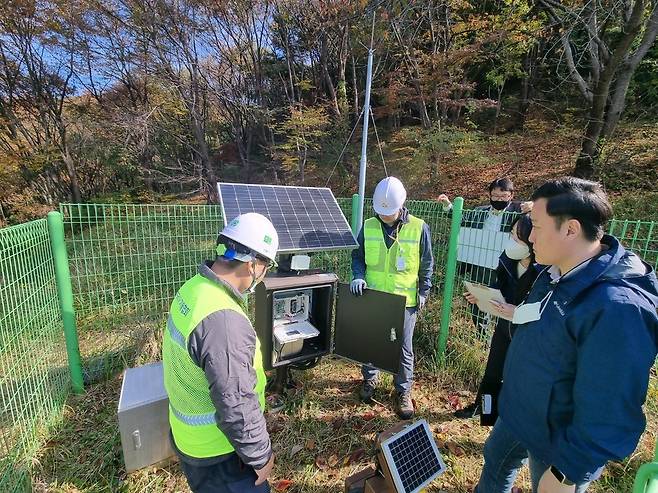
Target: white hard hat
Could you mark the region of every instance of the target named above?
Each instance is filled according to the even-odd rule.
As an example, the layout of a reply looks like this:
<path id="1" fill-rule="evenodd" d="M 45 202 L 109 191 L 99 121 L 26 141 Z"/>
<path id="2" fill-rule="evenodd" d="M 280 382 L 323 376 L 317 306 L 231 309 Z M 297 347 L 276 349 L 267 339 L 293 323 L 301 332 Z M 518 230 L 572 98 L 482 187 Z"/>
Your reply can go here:
<path id="1" fill-rule="evenodd" d="M 254 252 L 263 256 L 274 262 L 278 249 L 279 241 L 277 232 L 270 220 L 264 216 L 254 212 L 242 214 L 236 217 L 222 230 L 221 234 L 241 245 L 250 249 Z"/>
<path id="2" fill-rule="evenodd" d="M 373 197 L 373 208 L 377 214 L 389 216 L 394 214 L 402 208 L 407 196 L 406 191 L 402 183 L 398 178 L 392 177 L 387 177 L 379 182 L 375 189 Z"/>

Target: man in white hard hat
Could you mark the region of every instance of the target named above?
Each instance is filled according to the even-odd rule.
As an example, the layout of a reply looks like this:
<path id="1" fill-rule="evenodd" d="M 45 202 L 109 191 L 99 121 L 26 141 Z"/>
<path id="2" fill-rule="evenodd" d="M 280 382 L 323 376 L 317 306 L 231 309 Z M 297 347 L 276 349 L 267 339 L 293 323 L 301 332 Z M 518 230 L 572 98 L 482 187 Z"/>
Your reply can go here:
<path id="1" fill-rule="evenodd" d="M 182 286 L 173 300 L 163 339 L 163 361 L 165 386 L 169 399 L 169 417 L 172 441 L 191 490 L 196 493 L 250 492 L 267 493 L 270 489 L 267 479 L 273 469 L 274 457 L 263 411 L 265 403 L 264 394 L 266 381 L 258 338 L 246 314 L 243 294 L 254 289 L 274 264 L 278 246 L 278 235 L 270 221 L 260 214 L 248 213 L 234 218 L 219 234 L 216 259 L 201 264 L 196 275 Z"/>
<path id="2" fill-rule="evenodd" d="M 394 177 L 388 177 L 379 182 L 373 195 L 373 207 L 377 215 L 366 220 L 358 236 L 359 247 L 352 252 L 352 276 L 351 290 L 354 295 L 363 295 L 363 289 L 370 288 L 406 296 L 406 309 L 401 352 L 400 368 L 395 377 L 396 399 L 396 413 L 403 419 L 410 419 L 415 414 L 411 394 L 413 379 L 414 357 L 412 342 L 417 313 L 425 303 L 431 287 L 431 277 L 433 269 L 430 228 L 423 220 L 411 215 L 405 207 L 406 191 L 400 180 Z M 364 365 L 362 371 L 364 381 L 359 395 L 364 402 L 371 402 L 378 376 L 378 370 Z"/>

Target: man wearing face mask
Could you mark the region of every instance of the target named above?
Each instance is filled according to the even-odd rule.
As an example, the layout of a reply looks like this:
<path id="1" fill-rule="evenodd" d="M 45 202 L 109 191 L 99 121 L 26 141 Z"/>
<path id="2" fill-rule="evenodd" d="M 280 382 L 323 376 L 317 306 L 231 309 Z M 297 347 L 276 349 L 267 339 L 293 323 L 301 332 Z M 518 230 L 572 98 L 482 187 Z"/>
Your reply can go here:
<path id="1" fill-rule="evenodd" d="M 532 202 L 522 202 L 514 201 L 514 185 L 511 179 L 504 177 L 492 181 L 488 186 L 489 200 L 489 205 L 478 206 L 471 210 L 464 211 L 461 228 L 470 228 L 488 231 L 509 233 L 518 213 L 528 213 L 532 208 Z M 493 285 L 496 281 L 496 269 L 483 265 L 479 265 L 463 262 L 458 262 L 458 275 L 467 277 L 474 282 L 487 285 Z M 490 318 L 485 314 L 481 313 L 477 305 L 472 305 L 471 310 L 474 325 L 478 328 L 478 332 L 481 338 L 486 336 Z M 446 194 L 441 194 L 437 200 L 442 204 L 444 211 L 452 211 L 452 204 Z M 493 250 L 495 245 L 475 245 L 478 247 Z"/>
<path id="2" fill-rule="evenodd" d="M 172 441 L 191 490 L 196 493 L 247 492 L 268 493 L 270 489 L 267 479 L 273 468 L 274 458 L 263 412 L 265 403 L 264 394 L 266 382 L 259 341 L 246 313 L 243 293 L 251 292 L 275 263 L 279 236 L 270 221 L 260 214 L 248 213 L 234 218 L 219 234 L 216 259 L 201 264 L 196 275 L 182 286 L 173 300 L 163 339 L 163 361 L 165 386 L 169 399 L 169 417 Z"/>
<path id="3" fill-rule="evenodd" d="M 373 195 L 373 207 L 377 215 L 366 220 L 357 238 L 359 247 L 352 252 L 352 276 L 351 290 L 354 295 L 361 295 L 366 287 L 405 296 L 406 308 L 399 372 L 395 375 L 396 401 L 396 412 L 401 419 L 410 419 L 415 414 L 411 393 L 413 382 L 414 357 L 412 343 L 417 311 L 423 308 L 430 291 L 433 262 L 430 229 L 423 220 L 411 215 L 405 207 L 406 191 L 400 180 L 394 177 L 388 177 L 379 182 Z M 364 381 L 360 393 L 361 399 L 367 403 L 371 403 L 379 371 L 365 365 L 362 369 Z"/>
<path id="4" fill-rule="evenodd" d="M 532 209 L 532 202 L 524 202 L 514 201 L 514 185 L 511 179 L 504 177 L 492 181 L 488 187 L 490 201 L 489 205 L 479 206 L 470 211 L 466 211 L 462 220 L 462 227 L 466 227 L 491 231 L 510 232 L 516 218 L 515 214 L 526 213 Z M 472 272 L 472 280 L 485 284 L 489 284 L 495 282 L 495 270 L 472 265 L 477 272 Z M 437 200 L 442 204 L 444 211 L 452 210 L 452 204 L 447 195 L 441 194 Z"/>
<path id="5" fill-rule="evenodd" d="M 517 327 L 507 354 L 499 403 L 499 417 L 484 447 L 484 466 L 475 493 L 508 493 L 524 460 L 528 458 L 534 493 L 583 493 L 590 483 L 599 477 L 607 461 L 623 459 L 633 452 L 646 425 L 642 407 L 646 397 L 649 375 L 658 351 L 658 282 L 652 268 L 622 246 L 618 239 L 604 233 L 606 224 L 612 215 L 612 209 L 599 183 L 569 177 L 548 181 L 533 193 L 532 230 L 530 237 L 538 263 L 549 266 L 540 273 L 526 300 L 514 310 L 513 322 Z"/>

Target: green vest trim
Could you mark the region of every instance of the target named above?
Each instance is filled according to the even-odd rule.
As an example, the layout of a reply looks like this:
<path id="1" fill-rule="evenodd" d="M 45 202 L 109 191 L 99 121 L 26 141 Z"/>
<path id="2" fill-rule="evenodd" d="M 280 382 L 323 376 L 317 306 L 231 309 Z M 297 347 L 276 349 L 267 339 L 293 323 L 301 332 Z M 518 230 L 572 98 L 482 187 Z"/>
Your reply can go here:
<path id="1" fill-rule="evenodd" d="M 418 271 L 420 266 L 420 243 L 424 221 L 410 214 L 408 222 L 401 225 L 396 238 L 390 248 L 386 247 L 383 230 L 379 219 L 375 217 L 367 219 L 364 224 L 364 245 L 366 269 L 366 282 L 370 288 L 405 296 L 407 308 L 417 306 Z"/>
<path id="2" fill-rule="evenodd" d="M 234 449 L 229 440 L 217 426 L 215 416 L 216 410 L 211 398 L 208 383 L 204 373 L 194 362 L 188 353 L 188 338 L 203 319 L 217 311 L 228 309 L 236 312 L 248 319 L 241 304 L 225 286 L 197 274 L 182 286 L 173 300 L 163 339 L 163 362 L 165 387 L 169 398 L 169 421 L 177 448 L 187 455 L 198 458 L 212 457 L 233 452 Z M 258 397 L 261 409 L 265 406 L 265 392 L 266 377 L 263 369 L 260 342 L 257 337 L 253 365 L 257 377 L 254 391 Z"/>

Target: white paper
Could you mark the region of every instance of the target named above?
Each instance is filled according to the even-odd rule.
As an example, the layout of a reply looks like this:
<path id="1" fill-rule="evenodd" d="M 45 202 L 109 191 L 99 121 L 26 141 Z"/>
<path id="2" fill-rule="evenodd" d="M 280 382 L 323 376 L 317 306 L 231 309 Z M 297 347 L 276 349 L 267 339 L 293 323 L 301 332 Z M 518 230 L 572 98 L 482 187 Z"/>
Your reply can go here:
<path id="1" fill-rule="evenodd" d="M 458 242 L 457 260 L 461 262 L 493 269 L 497 267 L 500 254 L 503 252 L 505 241 L 510 237 L 509 233 L 472 228 L 461 228 L 459 233 Z"/>
<path id="2" fill-rule="evenodd" d="M 494 301 L 502 303 L 506 303 L 506 302 L 500 290 L 496 289 L 480 284 L 463 281 L 466 288 L 477 300 L 477 305 L 481 311 L 497 316 L 506 320 L 511 320 L 511 319 L 495 311 L 493 305 L 489 302 Z"/>

